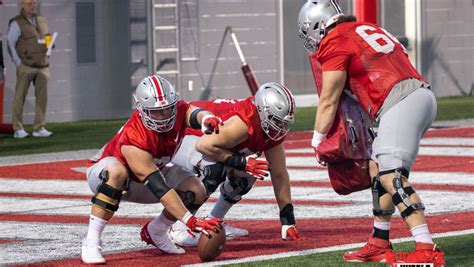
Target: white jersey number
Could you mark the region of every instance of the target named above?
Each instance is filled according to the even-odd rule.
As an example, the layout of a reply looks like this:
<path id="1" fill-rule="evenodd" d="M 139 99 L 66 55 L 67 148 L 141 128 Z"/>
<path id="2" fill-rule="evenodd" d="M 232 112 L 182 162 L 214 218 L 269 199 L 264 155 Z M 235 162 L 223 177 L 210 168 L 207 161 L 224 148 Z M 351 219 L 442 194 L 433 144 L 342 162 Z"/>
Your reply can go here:
<path id="1" fill-rule="evenodd" d="M 376 28 L 368 25 L 361 25 L 356 28 L 356 32 L 365 41 L 377 52 L 386 54 L 390 53 L 394 50 L 395 44 L 391 38 L 385 34 L 380 33 L 372 32 L 372 33 L 368 31 L 376 31 Z M 387 32 L 384 30 L 386 34 Z M 396 42 L 398 43 L 398 39 Z"/>

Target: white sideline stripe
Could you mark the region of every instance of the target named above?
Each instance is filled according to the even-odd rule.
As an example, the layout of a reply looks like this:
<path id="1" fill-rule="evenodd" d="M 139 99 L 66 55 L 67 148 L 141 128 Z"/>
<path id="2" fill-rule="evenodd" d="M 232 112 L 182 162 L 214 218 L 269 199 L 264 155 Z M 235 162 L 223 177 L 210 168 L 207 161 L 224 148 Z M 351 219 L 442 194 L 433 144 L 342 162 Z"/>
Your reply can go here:
<path id="1" fill-rule="evenodd" d="M 440 156 L 474 156 L 474 148 L 458 147 L 420 147 L 419 155 Z M 299 149 L 287 149 L 285 153 L 314 153 L 313 148 L 301 148 Z M 304 159 L 303 162 L 312 163 L 316 161 L 315 156 L 301 157 L 287 157 L 287 163 L 291 159 L 298 158 L 300 161 Z"/>
<path id="2" fill-rule="evenodd" d="M 361 247 L 366 243 L 353 243 L 351 244 L 341 245 L 321 248 L 304 250 L 281 253 L 265 255 L 244 258 L 232 260 L 216 261 L 208 263 L 192 264 L 182 266 L 193 267 L 218 266 L 244 263 L 260 261 L 278 259 L 296 256 L 304 256 L 312 254 L 324 253 L 329 252 L 346 250 Z M 465 235 L 472 234 L 474 233 L 474 228 L 469 230 L 455 231 L 440 233 L 432 234 L 433 238 L 449 237 Z M 414 238 L 411 237 L 405 237 L 391 240 L 392 243 L 400 243 L 410 241 Z"/>
<path id="3" fill-rule="evenodd" d="M 0 166 L 7 166 L 25 164 L 41 163 L 54 162 L 59 162 L 63 161 L 76 160 L 88 159 L 97 153 L 98 149 L 87 149 L 89 150 L 84 150 L 70 151 L 60 152 L 46 153 L 26 155 L 14 156 L 0 157 Z"/>
<path id="4" fill-rule="evenodd" d="M 466 146 L 470 146 L 474 145 L 474 138 L 455 138 L 457 137 L 450 138 L 446 138 L 434 137 L 432 138 L 423 138 L 421 141 L 421 145 L 451 145 Z"/>
<path id="5" fill-rule="evenodd" d="M 307 205 L 295 205 L 295 216 L 300 219 L 309 218 L 315 219 L 324 218 L 353 218 L 370 216 L 372 210 L 371 191 L 367 190 L 340 197 L 330 188 L 317 188 L 295 187 L 292 190 L 292 199 L 297 200 L 315 200 L 327 202 L 340 201 L 348 202 L 348 204 L 335 206 Z M 0 197 L 0 213 L 21 214 L 66 215 L 77 215 L 86 216 L 90 214 L 90 199 L 61 199 Z M 444 191 L 418 190 L 420 195 L 427 209 L 427 214 L 448 213 L 474 210 L 474 206 L 470 205 L 474 196 L 474 192 L 466 192 Z M 278 208 L 275 200 L 275 204 L 254 204 L 240 203 L 236 205 L 228 212 L 226 219 L 256 220 L 274 219 L 278 220 Z M 117 215 L 126 217 L 149 218 L 156 216 L 163 208 L 161 204 L 141 204 L 122 201 Z M 274 199 L 273 189 L 268 186 L 263 187 L 257 187 L 250 191 L 246 197 L 250 199 L 265 199 L 270 200 Z M 198 212 L 198 216 L 208 216 L 215 203 L 205 203 Z M 217 197 L 219 193 L 215 193 L 212 197 Z"/>

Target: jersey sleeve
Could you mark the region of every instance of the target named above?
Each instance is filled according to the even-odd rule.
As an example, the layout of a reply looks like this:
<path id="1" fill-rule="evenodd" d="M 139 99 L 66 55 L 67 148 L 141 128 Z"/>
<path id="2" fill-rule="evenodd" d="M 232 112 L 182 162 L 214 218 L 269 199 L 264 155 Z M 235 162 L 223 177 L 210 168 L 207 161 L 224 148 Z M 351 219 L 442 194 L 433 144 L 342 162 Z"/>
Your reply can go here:
<path id="1" fill-rule="evenodd" d="M 341 70 L 346 70 L 348 66 L 350 60 L 351 50 L 348 45 L 349 41 L 346 37 L 338 32 L 327 36 L 328 39 L 323 40 L 320 46 L 317 57 L 320 62 L 322 66 L 322 71 Z"/>

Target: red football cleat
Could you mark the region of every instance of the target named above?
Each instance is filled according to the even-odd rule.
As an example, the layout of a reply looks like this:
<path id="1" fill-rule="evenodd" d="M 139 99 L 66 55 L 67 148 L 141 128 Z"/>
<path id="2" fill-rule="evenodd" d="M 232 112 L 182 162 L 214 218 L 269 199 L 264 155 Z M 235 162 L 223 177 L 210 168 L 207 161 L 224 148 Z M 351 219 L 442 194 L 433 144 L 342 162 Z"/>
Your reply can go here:
<path id="1" fill-rule="evenodd" d="M 358 250 L 344 253 L 343 258 L 346 262 L 386 262 L 386 253 L 392 251 L 391 243 L 387 240 L 382 239 L 370 236 L 368 241 L 363 247 Z"/>
<path id="2" fill-rule="evenodd" d="M 424 243 L 415 242 L 415 251 L 411 253 L 411 255 L 402 261 L 396 263 L 433 263 L 435 267 L 441 267 L 445 266 L 444 253 L 441 252 L 436 244 Z"/>

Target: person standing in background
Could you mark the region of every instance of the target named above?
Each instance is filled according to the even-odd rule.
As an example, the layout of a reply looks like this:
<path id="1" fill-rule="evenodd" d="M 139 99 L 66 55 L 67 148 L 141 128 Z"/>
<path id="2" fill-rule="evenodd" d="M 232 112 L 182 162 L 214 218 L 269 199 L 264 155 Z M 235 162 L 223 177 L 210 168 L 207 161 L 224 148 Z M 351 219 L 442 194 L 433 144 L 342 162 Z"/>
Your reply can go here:
<path id="1" fill-rule="evenodd" d="M 47 50 L 47 45 L 45 41 L 45 36 L 48 31 L 47 21 L 44 17 L 37 15 L 36 10 L 37 4 L 37 0 L 21 0 L 21 9 L 20 14 L 10 20 L 7 39 L 8 39 L 8 50 L 15 65 L 17 65 L 15 94 L 12 107 L 12 121 L 14 133 L 14 138 L 24 138 L 30 135 L 25 131 L 23 123 L 23 108 L 30 83 L 33 82 L 35 89 L 36 104 L 35 111 L 35 118 L 33 128 L 33 137 L 48 137 L 54 134 L 45 128 L 45 120 L 47 101 L 47 85 L 49 77 L 49 59 L 46 54 Z"/>

